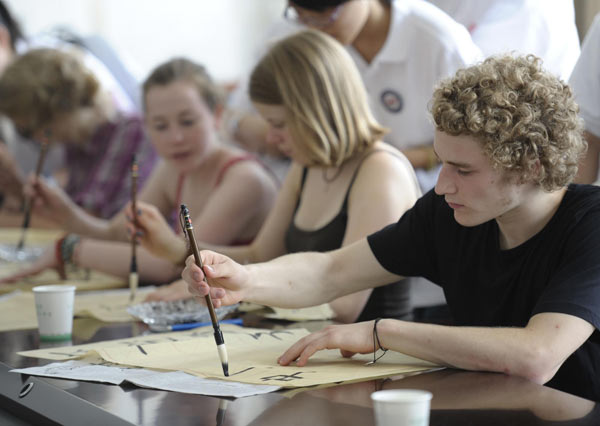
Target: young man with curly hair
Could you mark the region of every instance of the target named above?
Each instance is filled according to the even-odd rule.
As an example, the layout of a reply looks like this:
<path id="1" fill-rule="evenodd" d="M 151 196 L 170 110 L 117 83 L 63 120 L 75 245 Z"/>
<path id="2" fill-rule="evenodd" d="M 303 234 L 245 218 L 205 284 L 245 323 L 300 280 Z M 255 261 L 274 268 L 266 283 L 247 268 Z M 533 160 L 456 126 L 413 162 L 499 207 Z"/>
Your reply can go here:
<path id="1" fill-rule="evenodd" d="M 267 263 L 242 266 L 217 253 L 203 251 L 204 271 L 212 287 L 200 281 L 203 273 L 189 258 L 183 275 L 196 295 L 212 294 L 217 306 L 243 300 L 284 307 L 312 306 L 361 289 L 380 286 L 404 276 L 424 276 L 444 289 L 456 326 L 413 323 L 391 319 L 328 327 L 299 340 L 279 358 L 279 364 L 305 366 L 316 350 L 338 348 L 344 356 L 387 348 L 451 367 L 516 375 L 591 399 L 600 400 L 600 333 L 600 263 L 597 258 L 600 248 L 600 188 L 570 184 L 577 171 L 578 161 L 586 149 L 578 108 L 567 85 L 542 69 L 535 57 L 492 57 L 480 64 L 462 70 L 440 84 L 433 95 L 431 109 L 436 128 L 434 148 L 443 166 L 435 188 L 421 198 L 398 222 L 347 247 L 327 253 L 305 253 L 286 256 Z"/>

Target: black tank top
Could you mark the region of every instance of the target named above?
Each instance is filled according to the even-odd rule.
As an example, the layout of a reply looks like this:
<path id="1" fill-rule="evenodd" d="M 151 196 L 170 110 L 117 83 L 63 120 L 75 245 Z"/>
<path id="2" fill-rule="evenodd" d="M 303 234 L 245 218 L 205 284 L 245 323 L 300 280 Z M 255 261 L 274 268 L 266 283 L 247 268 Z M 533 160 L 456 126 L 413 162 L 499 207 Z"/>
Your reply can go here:
<path id="1" fill-rule="evenodd" d="M 342 246 L 347 224 L 347 211 L 349 194 L 357 174 L 363 161 L 372 154 L 379 151 L 388 152 L 384 150 L 374 150 L 365 155 L 358 165 L 351 179 L 341 208 L 337 215 L 327 224 L 318 230 L 306 231 L 295 226 L 295 216 L 300 203 L 301 195 L 298 199 L 294 214 L 294 218 L 291 222 L 285 236 L 285 245 L 287 253 L 293 253 L 307 251 L 325 252 L 337 249 Z M 357 322 L 365 321 L 380 317 L 403 319 L 410 319 L 411 312 L 408 280 L 404 280 L 374 289 L 359 316 Z M 302 193 L 308 169 L 304 168 L 302 175 L 300 193 Z"/>

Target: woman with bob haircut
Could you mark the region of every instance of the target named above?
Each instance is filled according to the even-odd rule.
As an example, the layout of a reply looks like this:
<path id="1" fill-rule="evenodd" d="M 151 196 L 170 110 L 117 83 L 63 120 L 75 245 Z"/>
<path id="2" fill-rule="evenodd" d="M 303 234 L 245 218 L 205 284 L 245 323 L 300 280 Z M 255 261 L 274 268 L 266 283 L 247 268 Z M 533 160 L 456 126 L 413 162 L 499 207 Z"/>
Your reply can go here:
<path id="1" fill-rule="evenodd" d="M 178 214 L 181 202 L 187 204 L 192 215 L 198 237 L 214 244 L 246 244 L 256 236 L 272 206 L 277 193 L 277 182 L 254 155 L 219 142 L 217 130 L 222 107 L 223 95 L 203 66 L 184 58 L 174 58 L 156 67 L 143 83 L 143 100 L 146 131 L 161 159 L 137 198 L 153 207 L 169 224 L 166 234 L 168 238 L 183 240 Z M 78 207 L 61 191 L 48 185 L 41 179 L 34 182 L 35 198 L 46 216 L 58 222 L 69 234 L 57 241 L 55 249 L 50 249 L 31 267 L 8 279 L 13 280 L 52 267 L 63 273 L 66 264 L 94 269 L 125 278 L 129 272 L 131 246 L 126 232 L 127 214 L 131 215 L 131 210 L 124 207 L 109 220 L 95 218 Z M 140 250 L 138 254 L 139 276 L 143 282 L 169 282 L 179 275 L 182 265 Z M 127 165 L 126 175 L 128 180 L 131 161 Z"/>
<path id="2" fill-rule="evenodd" d="M 224 252 L 241 262 L 261 262 L 289 253 L 304 251 L 327 251 L 351 244 L 386 224 L 395 220 L 413 205 L 419 195 L 419 188 L 410 163 L 399 151 L 381 141 L 386 131 L 374 119 L 369 109 L 366 93 L 360 77 L 349 55 L 336 40 L 320 32 L 308 29 L 276 43 L 253 70 L 250 81 L 249 94 L 257 110 L 269 124 L 268 141 L 279 148 L 292 162 L 273 209 L 252 244 L 246 246 L 228 247 L 201 244 L 201 248 L 210 248 Z M 330 302 L 338 320 L 345 322 L 370 319 L 383 315 L 397 318 L 406 316 L 410 311 L 407 284 L 400 282 L 373 291 L 367 290 Z M 182 262 L 188 254 L 185 245 L 177 239 L 166 245 L 160 236 L 166 233 L 166 225 L 150 206 L 141 205 L 139 221 L 145 232 L 140 241 L 151 251 L 171 256 L 172 262 Z M 162 291 L 157 298 L 189 297 L 186 286 Z M 283 285 L 279 290 L 286 295 Z"/>
<path id="3" fill-rule="evenodd" d="M 445 366 L 515 375 L 590 399 L 600 401 L 600 333 L 600 261 L 600 187 L 571 184 L 586 146 L 577 107 L 569 86 L 541 68 L 538 58 L 501 56 L 458 71 L 454 77 L 441 81 L 430 104 L 436 129 L 434 148 L 443 166 L 434 190 L 427 193 L 395 223 L 350 245 L 328 253 L 305 253 L 282 257 L 266 263 L 243 266 L 218 253 L 203 250 L 204 272 L 188 257 L 183 276 L 195 296 L 211 295 L 216 306 L 231 304 L 240 300 L 290 308 L 314 305 L 351 293 L 397 281 L 401 276 L 422 276 L 443 287 L 456 326 L 415 323 L 392 319 L 331 326 L 298 340 L 278 360 L 279 364 L 305 366 L 318 350 L 339 348 L 345 358 L 357 353 L 381 353 L 381 349 L 398 351 Z M 201 281 L 205 273 L 211 287 Z"/>

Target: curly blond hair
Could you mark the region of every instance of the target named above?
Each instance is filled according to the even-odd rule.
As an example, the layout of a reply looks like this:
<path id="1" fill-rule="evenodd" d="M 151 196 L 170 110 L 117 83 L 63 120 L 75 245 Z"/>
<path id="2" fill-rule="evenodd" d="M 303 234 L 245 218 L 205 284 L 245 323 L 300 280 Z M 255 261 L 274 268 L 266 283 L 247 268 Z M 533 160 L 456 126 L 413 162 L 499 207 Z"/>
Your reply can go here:
<path id="1" fill-rule="evenodd" d="M 6 69 L 0 78 L 0 112 L 28 129 L 25 133 L 31 133 L 47 125 L 61 115 L 71 113 L 83 107 L 91 106 L 100 90 L 98 81 L 95 77 L 74 54 L 52 49 L 43 48 L 31 50 L 15 59 Z"/>
<path id="2" fill-rule="evenodd" d="M 582 135 L 583 124 L 578 115 L 579 110 L 568 85 L 542 68 L 540 59 L 532 55 L 517 57 L 504 55 L 487 58 L 484 62 L 458 71 L 455 76 L 441 82 L 435 91 L 431 103 L 431 110 L 437 130 L 452 135 L 470 135 L 480 142 L 493 167 L 519 177 L 520 182 L 533 181 L 547 191 L 553 191 L 568 185 L 576 175 L 580 158 L 586 153 L 587 145 Z"/>

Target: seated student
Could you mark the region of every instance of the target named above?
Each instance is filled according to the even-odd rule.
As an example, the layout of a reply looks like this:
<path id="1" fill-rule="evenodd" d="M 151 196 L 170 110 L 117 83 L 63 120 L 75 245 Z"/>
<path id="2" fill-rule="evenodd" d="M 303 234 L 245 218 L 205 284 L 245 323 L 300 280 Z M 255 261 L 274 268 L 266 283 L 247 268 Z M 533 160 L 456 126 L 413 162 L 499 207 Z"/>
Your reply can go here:
<path id="1" fill-rule="evenodd" d="M 249 89 L 250 96 L 260 114 L 269 124 L 268 141 L 293 160 L 274 207 L 252 245 L 222 248 L 200 242 L 201 247 L 210 247 L 226 253 L 241 262 L 260 262 L 288 253 L 313 250 L 326 251 L 349 245 L 388 223 L 394 221 L 413 205 L 419 195 L 419 188 L 409 162 L 399 151 L 381 141 L 386 131 L 372 118 L 364 86 L 350 57 L 340 44 L 325 34 L 313 30 L 298 33 L 277 43 L 262 59 L 252 72 Z M 345 322 L 374 318 L 378 316 L 403 317 L 409 313 L 408 286 L 400 282 L 373 291 L 369 289 L 331 302 L 338 319 Z M 170 257 L 173 263 L 183 262 L 187 254 L 186 244 L 178 238 L 168 241 L 162 236 L 166 227 L 160 216 L 147 206 L 140 205 L 141 213 L 138 220 L 144 232 L 141 242 L 152 251 Z M 183 283 L 155 295 L 160 298 L 190 297 Z"/>
<path id="2" fill-rule="evenodd" d="M 349 325 L 333 325 L 300 340 L 279 357 L 279 364 L 305 366 L 316 350 L 339 348 L 345 357 L 386 348 L 444 365 L 462 369 L 498 372 L 518 376 L 596 401 L 600 400 L 600 376 L 597 370 L 600 360 L 600 262 L 596 259 L 600 249 L 600 187 L 570 184 L 577 171 L 578 161 L 586 146 L 570 87 L 542 69 L 536 57 L 490 57 L 482 63 L 458 71 L 454 77 L 443 81 L 434 93 L 431 106 L 436 129 L 434 147 L 443 166 L 434 191 L 425 194 L 399 221 L 344 248 L 326 253 L 306 253 L 285 256 L 267 263 L 242 266 L 220 254 L 208 251 L 201 252 L 209 285 L 201 281 L 203 273 L 189 256 L 183 276 L 194 295 L 203 296 L 210 292 L 216 307 L 234 303 L 240 300 L 290 308 L 319 304 L 352 292 L 384 285 L 403 276 L 422 275 L 443 287 L 457 326 L 414 323 L 389 319 Z"/>
<path id="3" fill-rule="evenodd" d="M 98 36 L 80 37 L 65 30 L 46 32 L 33 35 L 25 35 L 4 2 L 0 0 L 0 73 L 18 56 L 34 48 L 53 48 L 73 54 L 80 58 L 86 68 L 92 72 L 97 79 L 103 91 L 109 93 L 119 111 L 139 114 L 139 90 L 135 90 L 135 79 L 123 62 L 110 48 L 99 49 Z M 0 176 L 0 206 L 8 211 L 20 208 L 23 201 L 22 191 L 26 178 L 35 168 L 39 154 L 39 146 L 34 143 L 23 143 L 25 139 L 16 132 L 8 119 L 0 116 L 0 166 L 3 170 Z M 64 152 L 62 145 L 53 145 L 46 155 L 42 173 L 47 176 L 62 171 Z M 8 202 L 2 203 L 3 194 Z"/>
<path id="4" fill-rule="evenodd" d="M 581 53 L 570 78 L 569 83 L 573 89 L 585 126 L 585 137 L 588 144 L 588 150 L 585 157 L 581 162 L 576 180 L 579 183 L 597 183 L 600 176 L 600 55 L 598 51 L 600 44 L 600 13 L 595 18 L 586 35 L 583 43 Z"/>
<path id="5" fill-rule="evenodd" d="M 221 93 L 208 75 L 203 67 L 186 59 L 173 59 L 159 66 L 152 72 L 143 85 L 146 131 L 162 159 L 153 172 L 138 199 L 154 206 L 171 224 L 170 234 L 180 233 L 178 215 L 180 203 L 185 202 L 192 212 L 198 238 L 216 244 L 232 244 L 251 241 L 259 230 L 276 196 L 277 184 L 270 174 L 254 157 L 241 150 L 220 144 L 216 132 L 219 116 L 222 106 Z M 124 209 L 109 220 L 101 220 L 88 214 L 65 196 L 59 189 L 48 185 L 40 178 L 34 185 L 36 206 L 47 217 L 59 222 L 62 229 L 87 237 L 111 241 L 82 240 L 72 234 L 60 241 L 57 257 L 51 249 L 31 268 L 10 279 L 20 278 L 50 267 L 62 270 L 65 262 L 126 277 L 129 271 L 130 244 L 113 242 L 127 240 Z M 159 282 L 169 280 L 177 275 L 178 267 L 165 259 L 156 258 L 141 250 L 138 256 L 140 280 Z M 130 161 L 123 177 L 129 182 Z"/>
<path id="6" fill-rule="evenodd" d="M 92 214 L 102 218 L 109 218 L 121 209 L 129 199 L 130 185 L 128 174 L 133 155 L 137 156 L 140 169 L 139 185 L 144 184 L 156 161 L 156 155 L 151 144 L 144 135 L 141 118 L 136 114 L 124 113 L 117 108 L 111 96 L 100 87 L 97 79 L 75 56 L 55 49 L 34 49 L 15 59 L 0 76 L 0 113 L 10 118 L 23 136 L 30 137 L 39 142 L 45 141 L 51 144 L 62 144 L 65 148 L 65 163 L 68 173 L 65 191 L 74 202 Z"/>

